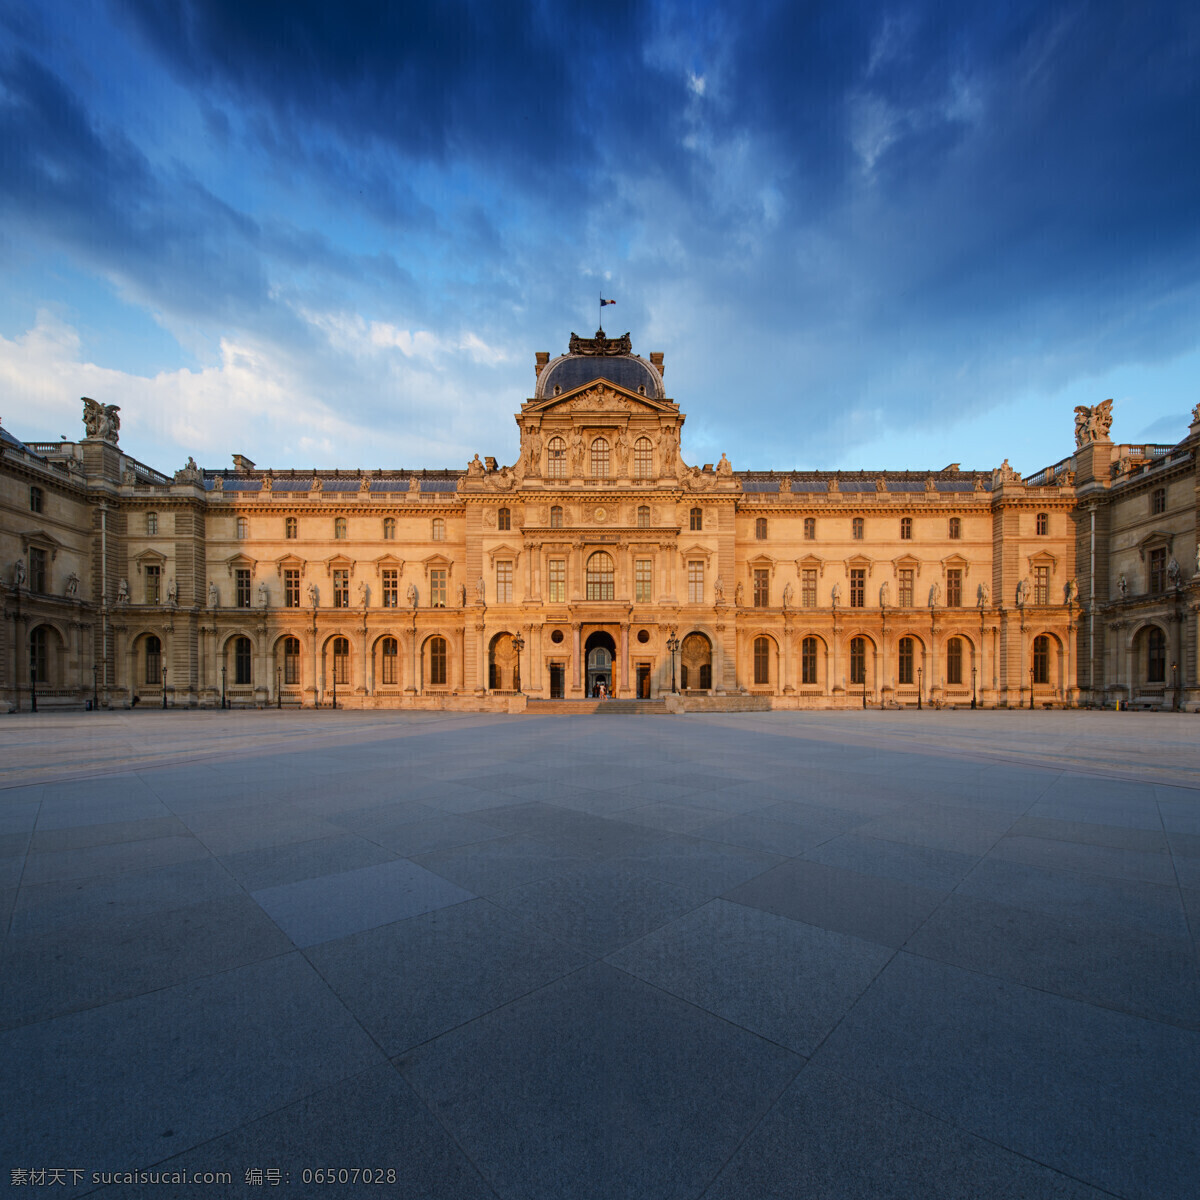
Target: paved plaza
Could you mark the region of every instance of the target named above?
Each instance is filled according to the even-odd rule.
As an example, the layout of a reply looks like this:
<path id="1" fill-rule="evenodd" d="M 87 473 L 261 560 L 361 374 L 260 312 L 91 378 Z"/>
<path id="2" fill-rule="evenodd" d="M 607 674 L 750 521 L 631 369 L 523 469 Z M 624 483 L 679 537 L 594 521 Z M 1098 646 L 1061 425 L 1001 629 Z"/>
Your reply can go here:
<path id="1" fill-rule="evenodd" d="M 1194 1197 L 1200 1172 L 1200 1021 L 1196 941 L 1200 928 L 1200 719 L 1178 714 L 956 711 L 525 717 L 447 713 L 143 712 L 9 716 L 0 723 L 0 907 L 6 934 L 0 971 L 0 1167 L 6 1187 L 25 1171 L 65 1171 L 64 1193 L 84 1195 L 110 1172 L 229 1172 L 229 1185 L 123 1183 L 115 1196 L 384 1194 L 457 1200 L 720 1200 Z M 370 1172 L 371 1185 L 311 1183 L 328 1171 Z"/>

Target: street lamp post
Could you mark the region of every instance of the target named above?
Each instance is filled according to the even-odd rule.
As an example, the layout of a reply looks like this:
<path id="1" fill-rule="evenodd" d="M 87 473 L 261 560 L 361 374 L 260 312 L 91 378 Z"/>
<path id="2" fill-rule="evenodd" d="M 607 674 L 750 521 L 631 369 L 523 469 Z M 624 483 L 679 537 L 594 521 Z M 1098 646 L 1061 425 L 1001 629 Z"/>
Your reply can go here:
<path id="1" fill-rule="evenodd" d="M 338 659 L 336 642 L 335 640 L 333 652 L 333 675 L 332 706 L 333 710 L 337 711 Z"/>
<path id="2" fill-rule="evenodd" d="M 94 663 L 92 668 L 93 676 L 93 711 L 98 711 L 98 664 Z"/>
<path id="3" fill-rule="evenodd" d="M 1029 671 L 1030 677 L 1030 706 L 1031 712 L 1034 708 L 1034 682 L 1035 670 L 1032 666 Z"/>
<path id="4" fill-rule="evenodd" d="M 1173 661 L 1171 666 L 1172 678 L 1172 709 L 1177 711 L 1180 706 L 1180 700 L 1177 681 L 1178 673 L 1178 663 Z"/>
<path id="5" fill-rule="evenodd" d="M 165 666 L 162 667 L 162 709 L 167 710 L 167 680 L 168 668 Z"/>
<path id="6" fill-rule="evenodd" d="M 922 710 L 923 678 L 923 667 L 917 667 L 918 685 L 918 710 Z"/>
<path id="7" fill-rule="evenodd" d="M 675 635 L 675 631 L 671 629 L 666 645 L 671 657 L 672 673 L 672 694 L 676 694 L 676 671 L 675 656 L 681 644 Z"/>
<path id="8" fill-rule="evenodd" d="M 277 666 L 276 672 L 277 680 L 277 709 L 281 709 L 281 668 Z"/>
<path id="9" fill-rule="evenodd" d="M 520 668 L 520 655 L 525 643 L 519 632 L 513 638 L 513 642 L 516 652 L 517 657 L 515 677 L 515 689 L 519 695 L 521 691 Z"/>
<path id="10" fill-rule="evenodd" d="M 37 706 L 37 697 L 36 690 L 37 674 L 36 663 L 31 661 L 30 670 L 31 712 L 35 713 L 38 711 Z"/>
<path id="11" fill-rule="evenodd" d="M 976 693 L 976 682 L 977 668 L 973 666 L 971 671 L 972 675 L 972 696 L 971 707 L 973 711 L 977 706 Z"/>
<path id="12" fill-rule="evenodd" d="M 222 710 L 227 709 L 228 705 L 226 694 L 226 666 L 222 664 L 221 671 L 221 706 Z"/>

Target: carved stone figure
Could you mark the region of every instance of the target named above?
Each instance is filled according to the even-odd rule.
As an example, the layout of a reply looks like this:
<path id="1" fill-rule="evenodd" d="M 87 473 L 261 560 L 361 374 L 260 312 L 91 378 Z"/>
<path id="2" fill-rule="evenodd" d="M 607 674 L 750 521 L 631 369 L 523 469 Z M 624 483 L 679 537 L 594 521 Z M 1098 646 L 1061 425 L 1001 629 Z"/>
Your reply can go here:
<path id="1" fill-rule="evenodd" d="M 419 595 L 415 583 L 410 583 L 406 592 L 406 598 L 411 608 L 417 609 L 419 601 Z"/>
<path id="2" fill-rule="evenodd" d="M 1179 587 L 1181 579 L 1181 570 L 1178 561 L 1172 556 L 1168 562 L 1166 570 L 1168 579 L 1173 586 Z"/>
<path id="3" fill-rule="evenodd" d="M 791 606 L 794 596 L 794 590 L 792 584 L 789 582 L 785 584 L 782 595 L 783 607 L 786 609 Z"/>
<path id="4" fill-rule="evenodd" d="M 575 429 L 572 434 L 570 445 L 572 475 L 579 476 L 584 475 L 585 453 L 585 444 L 581 431 Z"/>
<path id="5" fill-rule="evenodd" d="M 614 446 L 615 455 L 618 475 L 622 477 L 628 475 L 630 445 L 623 432 L 619 430 Z"/>
<path id="6" fill-rule="evenodd" d="M 1016 590 L 1016 603 L 1018 607 L 1023 607 L 1027 602 L 1029 590 L 1029 584 L 1027 580 L 1023 578 L 1018 582 Z"/>
<path id="7" fill-rule="evenodd" d="M 270 493 L 273 491 L 273 477 L 269 472 L 262 477 L 261 484 L 261 488 L 263 492 Z"/>
<path id="8" fill-rule="evenodd" d="M 1065 603 L 1072 605 L 1078 601 L 1078 586 L 1076 580 L 1072 578 L 1066 584 L 1064 590 Z"/>
<path id="9" fill-rule="evenodd" d="M 176 606 L 178 598 L 178 586 L 175 578 L 171 578 L 168 582 L 166 595 L 168 604 L 173 607 Z"/>
<path id="10" fill-rule="evenodd" d="M 929 591 L 928 604 L 929 608 L 934 608 L 938 606 L 940 602 L 941 591 L 939 582 L 934 582 L 931 586 Z"/>
<path id="11" fill-rule="evenodd" d="M 925 481 L 924 488 L 927 493 L 931 493 L 936 492 L 936 484 L 934 479 L 932 476 L 928 476 Z"/>
<path id="12" fill-rule="evenodd" d="M 468 462 L 467 473 L 468 477 L 481 477 L 484 473 L 484 469 L 483 464 L 477 452 L 474 457 Z"/>
<path id="13" fill-rule="evenodd" d="M 257 595 L 258 607 L 265 610 L 269 604 L 269 592 L 265 581 L 259 583 L 257 590 Z"/>
<path id="14" fill-rule="evenodd" d="M 218 491 L 223 491 L 223 475 L 216 475 L 214 479 L 213 490 Z"/>
<path id="15" fill-rule="evenodd" d="M 1075 439 L 1077 448 L 1097 441 L 1108 440 L 1112 419 L 1113 399 L 1108 399 L 1095 406 L 1075 406 Z"/>
<path id="16" fill-rule="evenodd" d="M 779 489 L 781 494 L 790 494 L 792 485 L 792 481 L 790 477 L 785 476 L 780 481 Z"/>
<path id="17" fill-rule="evenodd" d="M 322 480 L 319 476 L 313 478 L 309 488 L 309 492 L 319 492 L 323 490 L 323 484 Z"/>
<path id="18" fill-rule="evenodd" d="M 542 450 L 542 439 L 536 427 L 531 425 L 527 430 L 526 451 L 527 473 L 534 475 L 540 474 L 540 457 Z"/>
<path id="19" fill-rule="evenodd" d="M 125 605 L 129 603 L 130 596 L 128 579 L 124 578 L 119 579 L 116 601 L 118 605 Z"/>
<path id="20" fill-rule="evenodd" d="M 202 482 L 202 474 L 193 457 L 189 456 L 187 462 L 184 467 L 176 471 L 174 475 L 174 482 L 185 484 L 198 484 Z"/>
<path id="21" fill-rule="evenodd" d="M 208 603 L 210 608 L 218 608 L 220 604 L 219 590 L 216 583 L 212 582 L 209 586 L 208 591 Z"/>
<path id="22" fill-rule="evenodd" d="M 1117 583 L 1117 587 L 1122 599 L 1125 599 L 1128 591 L 1128 582 L 1126 576 L 1122 573 L 1119 577 Z"/>
<path id="23" fill-rule="evenodd" d="M 836 582 L 832 585 L 831 594 L 832 607 L 837 607 L 841 598 L 840 584 Z M 836 481 L 831 481 L 831 483 Z"/>
<path id="24" fill-rule="evenodd" d="M 319 608 L 319 589 L 316 584 L 310 582 L 307 588 L 307 593 L 310 605 L 314 609 Z"/>
<path id="25" fill-rule="evenodd" d="M 370 493 L 371 484 L 369 476 L 365 473 L 360 477 L 359 490 L 360 493 Z M 264 480 L 264 489 L 267 484 L 267 480 Z"/>
<path id="26" fill-rule="evenodd" d="M 829 478 L 827 489 L 829 493 L 838 493 L 840 489 L 838 480 L 836 476 Z"/>
<path id="27" fill-rule="evenodd" d="M 498 519 L 496 510 L 491 508 L 485 508 L 483 512 L 483 524 L 489 528 L 496 528 Z"/>
<path id="28" fill-rule="evenodd" d="M 83 405 L 83 419 L 87 437 L 101 440 L 116 445 L 118 441 L 118 433 L 120 426 L 119 407 L 111 404 L 105 405 L 87 397 L 82 397 Z"/>
<path id="29" fill-rule="evenodd" d="M 465 583 L 459 585 L 460 608 L 465 608 L 467 605 L 467 589 Z"/>
<path id="30" fill-rule="evenodd" d="M 370 594 L 370 590 L 368 585 L 365 580 L 360 580 L 358 584 L 358 596 L 360 605 L 365 609 L 369 606 Z"/>
<path id="31" fill-rule="evenodd" d="M 714 599 L 716 604 L 721 605 L 725 603 L 723 577 L 718 575 L 714 583 Z"/>
<path id="32" fill-rule="evenodd" d="M 981 582 L 978 587 L 977 592 L 979 607 L 983 608 L 990 604 L 990 586 L 985 582 Z"/>
<path id="33" fill-rule="evenodd" d="M 66 597 L 73 599 L 77 597 L 80 579 L 76 573 L 72 572 L 67 579 L 65 593 Z"/>
<path id="34" fill-rule="evenodd" d="M 26 570 L 24 561 L 19 559 L 14 562 L 13 573 L 14 587 L 19 588 L 24 585 L 26 577 Z"/>
<path id="35" fill-rule="evenodd" d="M 718 475 L 728 476 L 732 475 L 732 466 L 725 453 L 723 452 L 716 467 L 716 471 Z"/>
<path id="36" fill-rule="evenodd" d="M 1200 424 L 1200 402 L 1194 406 L 1192 412 L 1191 425 L 1195 426 L 1195 425 Z M 1198 546 L 1198 554 L 1200 554 L 1200 546 Z"/>
<path id="37" fill-rule="evenodd" d="M 1195 573 L 1200 576 L 1200 539 L 1198 539 L 1196 550 Z"/>
<path id="38" fill-rule="evenodd" d="M 993 471 L 992 482 L 993 490 L 1004 483 L 1013 482 L 1020 482 L 1021 476 L 1011 467 L 1007 458 L 1005 458 L 1000 466 Z"/>
<path id="39" fill-rule="evenodd" d="M 486 586 L 484 578 L 481 576 L 477 578 L 476 587 L 476 591 L 477 603 L 484 604 L 486 600 Z"/>
<path id="40" fill-rule="evenodd" d="M 735 588 L 735 605 L 740 608 L 744 603 L 744 588 L 742 583 L 738 582 Z"/>
<path id="41" fill-rule="evenodd" d="M 659 438 L 659 449 L 662 466 L 663 474 L 667 476 L 674 476 L 676 472 L 677 446 L 674 427 L 668 426 L 662 429 Z"/>
<path id="42" fill-rule="evenodd" d="M 880 585 L 879 598 L 879 603 L 881 608 L 887 607 L 890 602 L 890 588 L 889 581 L 885 581 Z"/>

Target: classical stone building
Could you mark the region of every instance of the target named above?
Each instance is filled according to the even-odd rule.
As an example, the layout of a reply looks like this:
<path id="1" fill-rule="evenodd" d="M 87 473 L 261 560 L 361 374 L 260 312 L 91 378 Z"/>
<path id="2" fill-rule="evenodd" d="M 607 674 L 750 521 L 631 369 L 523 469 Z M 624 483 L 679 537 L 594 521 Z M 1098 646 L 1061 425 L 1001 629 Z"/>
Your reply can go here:
<path id="1" fill-rule="evenodd" d="M 1200 408 L 1185 439 L 1175 446 L 1113 445 L 1110 402 L 1078 411 L 1074 454 L 1024 480 L 1012 468 L 858 472 L 735 470 L 728 461 L 688 466 L 680 436 L 686 416 L 665 392 L 663 355 L 635 356 L 630 340 L 572 337 L 567 355 L 536 354 L 534 394 L 517 413 L 521 455 L 512 467 L 476 457 L 463 471 L 338 472 L 262 469 L 238 454 L 230 471 L 187 467 L 166 476 L 120 451 L 117 407 L 84 400 L 86 436 L 77 443 L 24 444 L 3 430 L 0 454 L 0 704 L 9 709 L 51 704 L 312 705 L 520 709 L 528 699 L 579 698 L 603 689 L 618 697 L 668 698 L 669 707 L 835 707 L 932 704 L 1007 706 L 1133 703 L 1199 710 L 1197 521 Z"/>

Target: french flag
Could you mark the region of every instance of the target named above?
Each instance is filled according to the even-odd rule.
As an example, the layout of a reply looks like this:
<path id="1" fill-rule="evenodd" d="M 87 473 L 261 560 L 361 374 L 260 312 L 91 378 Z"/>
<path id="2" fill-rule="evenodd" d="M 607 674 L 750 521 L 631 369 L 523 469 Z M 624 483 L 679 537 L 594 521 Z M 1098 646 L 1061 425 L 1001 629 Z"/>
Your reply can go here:
<path id="1" fill-rule="evenodd" d="M 608 305 L 616 304 L 615 300 L 601 298 L 600 303 L 601 307 Z"/>

